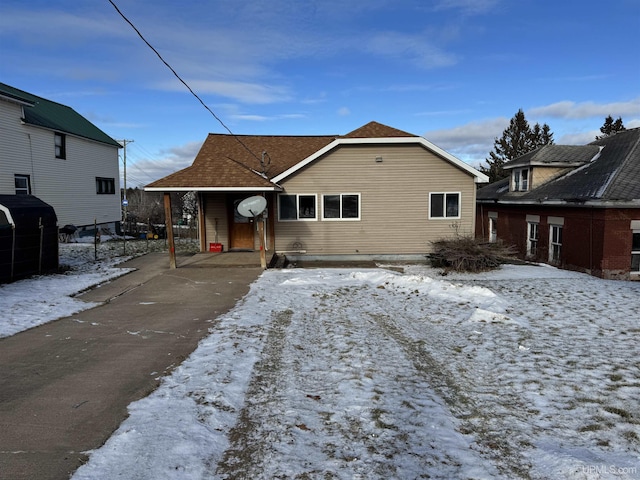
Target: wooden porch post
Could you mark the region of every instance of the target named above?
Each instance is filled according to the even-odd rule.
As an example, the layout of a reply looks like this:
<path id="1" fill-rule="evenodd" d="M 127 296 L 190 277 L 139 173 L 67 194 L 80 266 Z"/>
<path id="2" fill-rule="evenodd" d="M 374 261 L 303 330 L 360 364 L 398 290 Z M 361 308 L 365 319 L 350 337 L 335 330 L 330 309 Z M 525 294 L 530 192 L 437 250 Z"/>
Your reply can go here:
<path id="1" fill-rule="evenodd" d="M 200 252 L 207 252 L 206 243 L 207 239 L 206 238 L 205 219 L 204 200 L 202 192 L 197 192 L 198 204 L 198 230 L 200 245 Z"/>
<path id="2" fill-rule="evenodd" d="M 176 262 L 175 247 L 172 220 L 171 198 L 169 192 L 164 192 L 164 203 L 165 215 L 166 233 L 168 241 L 169 251 L 170 265 L 170 269 L 176 269 Z"/>

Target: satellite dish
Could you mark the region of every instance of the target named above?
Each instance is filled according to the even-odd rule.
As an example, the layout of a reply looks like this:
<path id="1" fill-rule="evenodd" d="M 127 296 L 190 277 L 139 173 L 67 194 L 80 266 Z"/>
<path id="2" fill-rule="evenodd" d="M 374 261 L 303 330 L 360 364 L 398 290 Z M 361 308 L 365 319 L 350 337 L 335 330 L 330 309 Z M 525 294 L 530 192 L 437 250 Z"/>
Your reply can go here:
<path id="1" fill-rule="evenodd" d="M 237 210 L 242 216 L 252 218 L 262 213 L 265 209 L 267 205 L 267 202 L 265 198 L 261 196 L 252 196 L 241 201 L 237 206 Z"/>

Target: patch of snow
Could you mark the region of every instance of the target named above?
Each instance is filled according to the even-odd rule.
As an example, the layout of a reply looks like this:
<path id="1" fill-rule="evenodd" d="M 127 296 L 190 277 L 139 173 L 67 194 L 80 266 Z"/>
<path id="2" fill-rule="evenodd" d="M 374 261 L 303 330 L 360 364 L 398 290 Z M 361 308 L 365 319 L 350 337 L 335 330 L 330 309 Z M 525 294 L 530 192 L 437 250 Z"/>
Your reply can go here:
<path id="1" fill-rule="evenodd" d="M 506 266 L 495 272 L 441 276 L 438 270 L 407 264 L 402 273 L 384 269 L 294 269 L 266 271 L 233 310 L 217 319 L 192 355 L 161 381 L 161 386 L 149 396 L 129 405 L 129 416 L 104 446 L 90 453 L 90 460 L 73 475 L 74 480 L 124 478 L 152 479 L 299 478 L 372 479 L 407 478 L 640 479 L 640 365 L 639 282 L 607 281 L 546 266 Z M 0 308 L 9 313 L 1 323 L 13 325 L 3 335 L 41 323 L 67 314 L 70 310 L 59 297 L 71 298 L 81 276 L 95 274 L 91 282 L 106 281 L 112 274 L 110 264 L 85 269 L 79 259 L 77 269 L 55 278 L 41 277 L 0 287 Z M 40 298 L 40 308 L 32 308 L 33 299 Z"/>

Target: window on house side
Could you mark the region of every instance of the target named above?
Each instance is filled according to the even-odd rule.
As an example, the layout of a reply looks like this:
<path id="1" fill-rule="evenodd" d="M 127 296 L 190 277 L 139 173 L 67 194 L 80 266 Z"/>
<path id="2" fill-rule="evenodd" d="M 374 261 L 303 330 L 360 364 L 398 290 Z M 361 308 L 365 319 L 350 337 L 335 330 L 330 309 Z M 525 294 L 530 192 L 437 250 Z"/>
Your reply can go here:
<path id="1" fill-rule="evenodd" d="M 96 177 L 96 194 L 115 194 L 115 178 Z"/>
<path id="2" fill-rule="evenodd" d="M 513 172 L 513 191 L 528 191 L 530 171 L 527 167 L 523 169 L 515 169 Z"/>
<path id="3" fill-rule="evenodd" d="M 534 222 L 528 222 L 527 227 L 528 230 L 527 235 L 527 255 L 531 257 L 535 257 L 537 253 L 538 244 L 539 236 L 539 224 Z"/>
<path id="4" fill-rule="evenodd" d="M 430 193 L 429 201 L 430 203 L 429 214 L 429 218 L 460 218 L 460 193 L 448 193 Z"/>
<path id="5" fill-rule="evenodd" d="M 549 258 L 549 262 L 554 263 L 560 263 L 561 259 L 562 233 L 563 227 L 559 225 L 550 225 Z"/>
<path id="6" fill-rule="evenodd" d="M 308 220 L 316 220 L 316 195 L 288 194 L 280 194 L 278 197 L 278 220 L 283 221 Z"/>
<path id="7" fill-rule="evenodd" d="M 522 191 L 526 191 L 528 190 L 529 176 L 529 170 L 524 168 L 521 172 L 521 187 Z"/>
<path id="8" fill-rule="evenodd" d="M 66 159 L 66 138 L 64 134 L 58 133 L 54 133 L 55 153 L 55 158 Z"/>
<path id="9" fill-rule="evenodd" d="M 640 274 L 640 231 L 633 231 L 632 243 L 631 262 L 631 273 L 636 274 Z"/>
<path id="10" fill-rule="evenodd" d="M 30 178 L 29 175 L 15 175 L 14 178 L 15 187 L 15 191 L 16 195 L 23 195 L 21 194 L 27 195 L 31 194 Z"/>
<path id="11" fill-rule="evenodd" d="M 359 207 L 360 203 L 360 194 L 337 194 L 333 195 L 323 195 L 323 219 L 330 220 L 358 220 L 360 217 L 360 211 Z"/>

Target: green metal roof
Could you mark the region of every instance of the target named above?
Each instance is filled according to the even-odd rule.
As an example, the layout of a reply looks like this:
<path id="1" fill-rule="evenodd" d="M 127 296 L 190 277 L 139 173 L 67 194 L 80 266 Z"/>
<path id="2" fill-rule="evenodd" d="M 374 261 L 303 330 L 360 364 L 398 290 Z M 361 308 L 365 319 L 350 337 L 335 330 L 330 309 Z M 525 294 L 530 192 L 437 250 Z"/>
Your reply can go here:
<path id="1" fill-rule="evenodd" d="M 73 135 L 120 148 L 120 144 L 70 107 L 30 94 L 0 82 L 0 95 L 28 104 L 23 106 L 25 123 Z"/>

